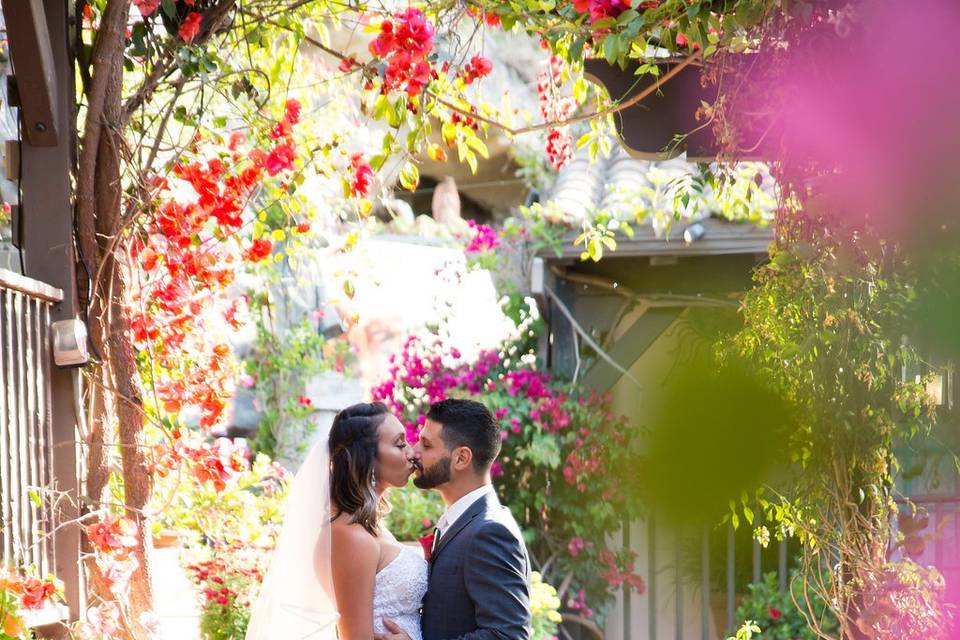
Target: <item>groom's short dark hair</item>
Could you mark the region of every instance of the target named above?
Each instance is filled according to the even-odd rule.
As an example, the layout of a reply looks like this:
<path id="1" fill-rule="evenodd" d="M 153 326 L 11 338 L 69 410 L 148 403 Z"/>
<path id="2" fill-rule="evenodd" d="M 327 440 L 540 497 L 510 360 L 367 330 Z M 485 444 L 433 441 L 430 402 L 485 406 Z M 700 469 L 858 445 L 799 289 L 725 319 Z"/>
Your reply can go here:
<path id="1" fill-rule="evenodd" d="M 427 418 L 442 425 L 441 437 L 448 449 L 467 447 L 472 451 L 474 469 L 482 473 L 488 471 L 500 450 L 501 442 L 501 428 L 496 418 L 487 407 L 477 401 L 462 399 L 445 399 L 432 404 L 427 413 Z"/>

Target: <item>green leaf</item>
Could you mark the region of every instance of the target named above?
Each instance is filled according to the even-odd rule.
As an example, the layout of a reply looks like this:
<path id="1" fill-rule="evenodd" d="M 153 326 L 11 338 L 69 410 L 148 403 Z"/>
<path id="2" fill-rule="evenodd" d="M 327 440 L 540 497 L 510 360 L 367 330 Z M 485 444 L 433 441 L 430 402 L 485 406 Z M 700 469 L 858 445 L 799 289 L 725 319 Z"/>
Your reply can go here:
<path id="1" fill-rule="evenodd" d="M 29 490 L 28 493 L 30 500 L 34 503 L 37 508 L 41 508 L 42 506 L 41 500 L 39 494 L 34 490 Z"/>
<path id="2" fill-rule="evenodd" d="M 615 34 L 611 34 L 604 39 L 602 47 L 604 59 L 611 64 L 614 64 L 617 60 L 620 54 L 619 39 Z"/>
<path id="3" fill-rule="evenodd" d="M 489 152 L 487 147 L 481 139 L 475 136 L 470 136 L 465 139 L 467 145 L 478 153 L 482 157 L 486 159 L 489 158 Z"/>
<path id="4" fill-rule="evenodd" d="M 375 102 L 373 107 L 372 114 L 375 119 L 382 119 L 385 117 L 390 104 L 389 100 L 386 95 L 380 95 Z"/>
<path id="5" fill-rule="evenodd" d="M 172 18 L 176 18 L 177 10 L 175 5 L 174 0 L 162 0 L 161 5 L 163 11 L 168 17 Z"/>
<path id="6" fill-rule="evenodd" d="M 397 104 L 403 109 L 402 100 L 399 100 L 389 108 L 386 109 L 385 114 L 387 122 L 390 126 L 395 128 L 399 127 L 402 122 L 402 116 L 400 112 L 397 108 Z"/>
<path id="7" fill-rule="evenodd" d="M 579 37 L 575 39 L 570 47 L 570 58 L 576 60 L 581 58 L 583 53 L 583 49 L 586 43 L 586 39 L 582 37 Z"/>
<path id="8" fill-rule="evenodd" d="M 754 519 L 754 513 L 752 509 L 744 505 L 743 509 L 744 515 L 748 523 L 752 526 Z"/>

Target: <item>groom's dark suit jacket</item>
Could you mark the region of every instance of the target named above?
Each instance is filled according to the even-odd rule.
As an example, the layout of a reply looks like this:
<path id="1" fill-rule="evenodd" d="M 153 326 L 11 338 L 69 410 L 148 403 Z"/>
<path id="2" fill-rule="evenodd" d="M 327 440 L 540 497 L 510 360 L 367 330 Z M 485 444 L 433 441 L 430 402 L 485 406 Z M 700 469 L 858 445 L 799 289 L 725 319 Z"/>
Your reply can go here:
<path id="1" fill-rule="evenodd" d="M 443 535 L 431 558 L 429 586 L 423 601 L 422 628 L 424 640 L 528 640 L 531 632 L 529 591 L 530 579 L 530 562 L 518 526 L 508 509 L 500 504 L 494 492 L 490 492 L 475 502 Z"/>

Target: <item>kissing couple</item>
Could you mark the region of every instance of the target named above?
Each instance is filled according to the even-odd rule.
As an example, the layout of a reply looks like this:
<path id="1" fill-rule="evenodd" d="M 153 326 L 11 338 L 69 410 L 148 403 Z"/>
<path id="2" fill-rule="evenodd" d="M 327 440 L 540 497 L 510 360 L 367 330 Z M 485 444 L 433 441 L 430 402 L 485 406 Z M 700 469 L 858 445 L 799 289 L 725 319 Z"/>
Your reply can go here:
<path id="1" fill-rule="evenodd" d="M 247 630 L 246 640 L 528 640 L 531 631 L 529 558 L 518 526 L 508 509 L 500 504 L 491 483 L 491 467 L 501 446 L 501 429 L 495 417 L 483 404 L 471 400 L 449 399 L 431 404 L 417 444 L 408 445 L 402 423 L 381 403 L 358 403 L 338 412 L 328 433 L 312 449 L 290 487 L 285 520 Z M 400 544 L 384 524 L 387 489 L 404 487 L 412 473 L 416 487 L 438 490 L 448 508 L 438 522 L 430 557 L 426 561 L 418 550 Z"/>

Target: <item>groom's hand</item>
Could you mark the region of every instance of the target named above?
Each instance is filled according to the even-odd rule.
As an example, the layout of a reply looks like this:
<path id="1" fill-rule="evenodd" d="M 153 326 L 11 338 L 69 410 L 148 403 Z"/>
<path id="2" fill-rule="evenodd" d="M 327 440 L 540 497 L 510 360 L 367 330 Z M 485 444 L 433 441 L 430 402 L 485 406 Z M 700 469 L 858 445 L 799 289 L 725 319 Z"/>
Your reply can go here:
<path id="1" fill-rule="evenodd" d="M 388 631 L 382 634 L 375 634 L 374 640 L 412 640 L 397 624 L 388 618 L 384 618 L 383 623 Z"/>

